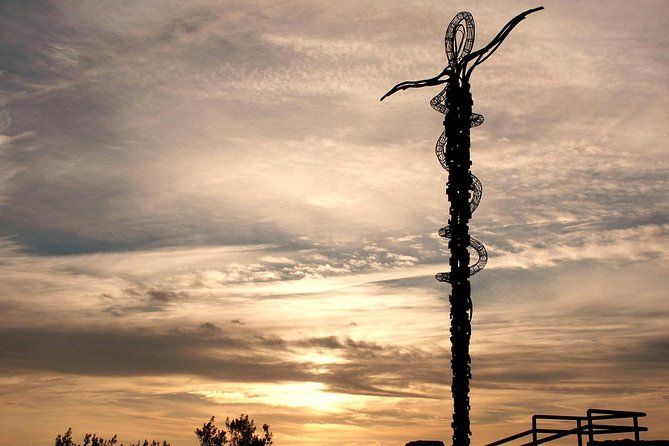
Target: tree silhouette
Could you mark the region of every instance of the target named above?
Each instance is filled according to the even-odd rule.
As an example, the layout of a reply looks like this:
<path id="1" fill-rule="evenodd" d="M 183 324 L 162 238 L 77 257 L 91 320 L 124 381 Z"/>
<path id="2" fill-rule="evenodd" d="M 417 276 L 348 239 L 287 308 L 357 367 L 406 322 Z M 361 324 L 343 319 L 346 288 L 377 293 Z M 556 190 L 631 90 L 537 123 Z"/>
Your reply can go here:
<path id="1" fill-rule="evenodd" d="M 223 430 L 219 430 L 215 423 L 215 417 L 212 416 L 208 423 L 203 425 L 202 429 L 196 429 L 195 433 L 200 442 L 200 446 L 269 446 L 273 444 L 273 434 L 270 432 L 268 424 L 263 424 L 262 428 L 263 430 L 262 437 L 255 433 L 257 430 L 253 419 L 249 419 L 249 415 L 241 414 L 238 418 L 231 420 L 227 418 L 225 424 L 227 431 Z"/>
<path id="2" fill-rule="evenodd" d="M 113 446 L 118 442 L 116 435 L 109 439 L 105 439 L 94 434 L 87 433 L 84 438 L 83 445 L 74 442 L 72 438 L 72 429 L 68 428 L 64 435 L 58 435 L 55 440 L 55 446 Z"/>
<path id="3" fill-rule="evenodd" d="M 215 417 L 212 416 L 208 423 L 203 425 L 202 429 L 196 429 L 195 433 L 200 442 L 200 446 L 225 446 L 228 442 L 226 436 L 226 432 L 223 430 L 219 430 L 215 423 Z"/>
<path id="4" fill-rule="evenodd" d="M 75 443 L 72 437 L 72 429 L 70 428 L 62 435 L 58 435 L 55 440 L 55 446 L 114 446 L 118 443 L 117 434 L 108 439 L 105 439 L 94 434 L 89 433 L 85 434 L 83 444 Z M 137 441 L 136 443 L 132 443 L 128 446 L 172 446 L 165 441 L 161 442 L 153 440 L 150 442 L 146 439 L 143 441 Z M 124 446 L 122 443 L 118 446 Z"/>
<path id="5" fill-rule="evenodd" d="M 268 424 L 263 424 L 261 435 L 256 434 L 256 428 L 254 420 L 242 413 L 238 418 L 231 420 L 227 418 L 225 424 L 225 429 L 219 429 L 215 423 L 215 417 L 211 417 L 209 421 L 200 428 L 196 428 L 195 433 L 201 446 L 269 446 L 273 444 L 272 434 Z M 68 428 L 65 433 L 56 437 L 54 446 L 114 446 L 118 444 L 117 434 L 108 439 L 89 433 L 85 434 L 83 444 L 77 443 L 72 439 L 72 429 Z M 146 439 L 127 446 L 172 446 L 165 441 L 159 442 L 154 440 L 150 442 Z M 124 446 L 122 443 L 117 446 Z"/>
<path id="6" fill-rule="evenodd" d="M 254 420 L 249 420 L 248 415 L 241 414 L 240 417 L 234 420 L 230 421 L 226 418 L 226 427 L 227 427 L 231 437 L 231 446 L 268 446 L 273 445 L 272 434 L 269 430 L 269 425 L 265 423 L 262 427 L 263 431 L 263 437 L 261 438 L 255 434 L 256 428 L 254 424 Z"/>

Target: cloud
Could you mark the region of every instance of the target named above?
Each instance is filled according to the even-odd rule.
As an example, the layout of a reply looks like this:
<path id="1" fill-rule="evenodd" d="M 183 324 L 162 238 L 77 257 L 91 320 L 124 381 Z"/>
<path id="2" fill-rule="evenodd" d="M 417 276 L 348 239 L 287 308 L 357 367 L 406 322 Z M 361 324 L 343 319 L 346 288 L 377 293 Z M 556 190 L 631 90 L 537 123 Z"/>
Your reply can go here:
<path id="1" fill-rule="evenodd" d="M 232 4 L 226 10 L 204 3 L 188 8 L 173 4 L 158 11 L 149 3 L 141 7 L 152 18 L 138 27 L 126 8 L 49 6 L 61 20 L 50 34 L 40 32 L 46 13 L 12 4 L 7 12 L 31 24 L 21 29 L 22 40 L 8 39 L 13 52 L 34 54 L 31 61 L 9 56 L 7 71 L 18 88 L 8 110 L 14 116 L 11 132 L 34 132 L 35 152 L 15 166 L 22 175 L 12 175 L 12 192 L 3 213 L 4 229 L 38 252 L 90 252 L 176 245 L 286 241 L 301 235 L 320 237 L 322 227 L 341 241 L 351 232 L 406 231 L 425 228 L 439 215 L 436 191 L 442 188 L 439 169 L 430 153 L 440 122 L 429 108 L 409 108 L 407 94 L 381 107 L 376 104 L 380 72 L 390 86 L 406 67 L 429 69 L 439 42 L 428 31 L 415 33 L 416 22 L 437 24 L 437 17 L 427 19 L 423 10 L 403 10 L 404 21 L 383 10 L 370 15 L 364 27 L 350 20 L 361 12 L 352 4 L 335 16 L 319 14 L 317 6 L 303 5 L 305 15 L 313 14 L 309 26 L 290 27 L 298 20 L 280 8 L 260 14 L 251 4 Z M 666 214 L 662 167 L 647 160 L 661 155 L 659 141 L 633 132 L 649 120 L 624 121 L 621 111 L 608 105 L 612 101 L 650 104 L 643 94 L 621 97 L 619 86 L 638 88 L 625 83 L 614 61 L 592 61 L 592 54 L 577 52 L 580 72 L 607 77 L 607 82 L 581 75 L 576 78 L 587 85 L 574 88 L 569 72 L 555 71 L 561 60 L 538 58 L 548 41 L 534 37 L 532 45 L 521 52 L 520 37 L 511 40 L 476 82 L 484 104 L 496 112 L 475 135 L 475 171 L 483 178 L 487 193 L 476 217 L 482 222 L 522 223 L 563 218 L 620 218 L 623 214 Z M 517 59 L 530 56 L 536 71 L 554 74 L 536 81 L 532 104 L 510 90 L 500 90 L 504 79 L 518 79 Z M 528 21 L 519 33 L 566 32 L 559 24 L 571 21 L 565 9 L 556 6 L 549 29 Z M 579 99 L 602 104 L 585 119 L 555 106 Z M 67 68 L 39 69 L 55 58 L 67 61 Z M 642 82 L 661 75 L 657 60 Z M 483 20 L 501 13 L 480 7 Z M 662 105 L 653 101 L 651 116 L 661 116 Z M 28 73 L 41 74 L 39 89 Z M 600 98 L 602 84 L 609 86 L 605 100 Z M 351 100 L 377 90 L 374 98 Z M 607 43 L 591 40 L 592 51 Z M 572 101 L 554 100 L 568 93 Z M 388 20 L 398 23 L 389 32 Z M 641 142 L 643 151 L 630 150 Z M 511 219 L 508 207 L 518 209 Z M 582 47 L 584 36 L 574 36 Z"/>
<path id="2" fill-rule="evenodd" d="M 87 375 L 94 376 L 170 375 L 174 374 L 193 375 L 232 382 L 307 380 L 311 374 L 289 362 L 282 362 L 275 356 L 272 361 L 264 362 L 258 357 L 265 346 L 275 346 L 273 341 L 257 337 L 247 340 L 240 336 L 225 336 L 207 326 L 198 331 L 174 329 L 163 334 L 140 329 L 131 331 L 97 330 L 72 330 L 54 329 L 38 330 L 6 329 L 3 335 L 4 374 L 29 371 Z M 228 352 L 225 356 L 210 354 L 214 352 Z"/>
<path id="3" fill-rule="evenodd" d="M 188 295 L 183 292 L 177 292 L 157 289 L 139 290 L 131 288 L 123 290 L 122 296 L 116 296 L 106 293 L 101 296 L 102 299 L 110 302 L 109 306 L 102 311 L 115 316 L 122 316 L 129 313 L 151 313 L 165 311 L 174 301 L 187 299 Z M 206 327 L 211 327 L 207 324 Z"/>

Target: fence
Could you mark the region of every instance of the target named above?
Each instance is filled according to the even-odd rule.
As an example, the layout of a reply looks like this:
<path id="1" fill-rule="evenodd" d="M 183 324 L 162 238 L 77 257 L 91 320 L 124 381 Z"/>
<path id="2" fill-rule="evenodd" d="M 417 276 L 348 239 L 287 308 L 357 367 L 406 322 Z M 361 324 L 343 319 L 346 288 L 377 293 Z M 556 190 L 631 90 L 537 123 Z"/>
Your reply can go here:
<path id="1" fill-rule="evenodd" d="M 647 427 L 639 426 L 638 419 L 647 415 L 642 412 L 638 412 L 598 409 L 588 409 L 585 416 L 553 415 L 533 415 L 532 420 L 532 428 L 488 444 L 484 446 L 496 446 L 532 435 L 532 440 L 519 446 L 535 446 L 572 435 L 577 436 L 578 446 L 583 446 L 583 437 L 587 436 L 589 442 L 593 442 L 596 435 L 612 434 L 633 433 L 635 442 L 640 440 L 640 432 L 647 431 Z M 540 420 L 571 421 L 575 422 L 575 427 L 570 429 L 542 428 L 538 425 Z M 633 425 L 602 424 L 608 420 L 622 420 L 631 419 Z M 551 434 L 542 438 L 538 438 L 540 434 Z"/>

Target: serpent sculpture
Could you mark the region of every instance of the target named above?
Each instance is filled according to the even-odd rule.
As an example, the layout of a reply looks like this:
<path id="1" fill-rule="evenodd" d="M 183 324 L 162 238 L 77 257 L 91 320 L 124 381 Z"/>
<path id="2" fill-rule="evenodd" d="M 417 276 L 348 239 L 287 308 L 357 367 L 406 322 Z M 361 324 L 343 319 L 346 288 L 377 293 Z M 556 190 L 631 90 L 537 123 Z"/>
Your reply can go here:
<path id="1" fill-rule="evenodd" d="M 384 95 L 381 100 L 400 90 L 445 84 L 444 88 L 430 102 L 432 108 L 444 115 L 444 130 L 437 141 L 435 151 L 440 164 L 448 173 L 446 191 L 450 204 L 448 225 L 439 229 L 438 234 L 447 239 L 450 253 L 450 271 L 436 273 L 436 280 L 451 284 L 451 293 L 449 297 L 451 325 L 450 329 L 453 409 L 453 446 L 470 446 L 470 413 L 469 384 L 471 377 L 471 359 L 469 351 L 473 310 L 469 278 L 485 267 L 488 257 L 486 250 L 482 243 L 469 235 L 469 221 L 480 202 L 482 194 L 481 181 L 471 173 L 470 129 L 483 124 L 483 116 L 472 112 L 473 102 L 469 82 L 473 69 L 492 55 L 515 26 L 530 14 L 544 8 L 540 7 L 525 11 L 510 20 L 488 44 L 479 50 L 472 52 L 475 34 L 474 20 L 469 12 L 459 12 L 448 25 L 445 37 L 445 49 L 449 64 L 442 72 L 433 78 L 399 83 Z M 469 248 L 477 251 L 478 259 L 474 264 L 470 265 Z"/>
<path id="2" fill-rule="evenodd" d="M 459 12 L 450 23 L 445 36 L 445 48 L 450 67 L 455 67 L 462 58 L 471 52 L 474 41 L 475 28 L 473 18 L 470 12 Z M 478 253 L 478 261 L 473 265 L 469 266 L 469 276 L 473 275 L 483 269 L 487 263 L 488 257 L 487 252 L 483 244 L 471 236 L 469 245 Z M 479 205 L 482 195 L 482 185 L 479 179 L 470 172 L 471 183 L 469 207 L 472 214 Z M 447 133 L 445 128 L 436 143 L 435 152 L 441 166 L 447 171 L 449 170 L 446 153 Z M 431 108 L 447 116 L 449 111 L 446 105 L 446 98 L 448 87 L 448 83 L 430 102 Z M 469 128 L 477 127 L 484 122 L 484 117 L 480 114 L 472 113 L 469 118 Z M 450 272 L 438 272 L 435 277 L 438 281 L 450 283 Z M 451 230 L 447 226 L 439 229 L 438 234 L 447 239 L 451 237 Z M 463 31 L 462 36 L 465 45 L 459 45 L 462 49 L 458 51 L 458 44 L 462 41 L 457 39 L 457 31 Z M 462 26 L 462 21 L 466 22 L 466 26 Z"/>

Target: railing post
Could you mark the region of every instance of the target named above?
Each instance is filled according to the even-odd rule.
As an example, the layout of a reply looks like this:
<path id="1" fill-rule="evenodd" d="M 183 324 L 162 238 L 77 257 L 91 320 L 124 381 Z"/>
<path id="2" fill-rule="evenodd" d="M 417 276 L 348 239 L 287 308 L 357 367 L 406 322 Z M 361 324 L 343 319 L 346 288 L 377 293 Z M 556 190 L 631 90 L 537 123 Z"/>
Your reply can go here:
<path id="1" fill-rule="evenodd" d="M 532 430 L 533 446 L 536 446 L 537 444 L 538 437 L 537 432 L 537 421 L 536 416 L 535 414 L 532 418 Z"/>
<path id="2" fill-rule="evenodd" d="M 578 446 L 582 446 L 582 432 L 581 427 L 582 429 L 582 424 L 581 419 L 577 419 L 576 422 L 577 422 L 578 434 Z"/>
<path id="3" fill-rule="evenodd" d="M 633 416 L 634 430 L 635 440 L 636 442 L 640 441 L 640 434 L 638 422 L 638 418 L 635 414 L 635 416 Z"/>
<path id="4" fill-rule="evenodd" d="M 594 442 L 594 432 L 592 420 L 592 413 L 590 408 L 587 412 L 588 422 L 589 440 L 589 445 L 587 446 L 592 446 L 590 443 Z"/>

